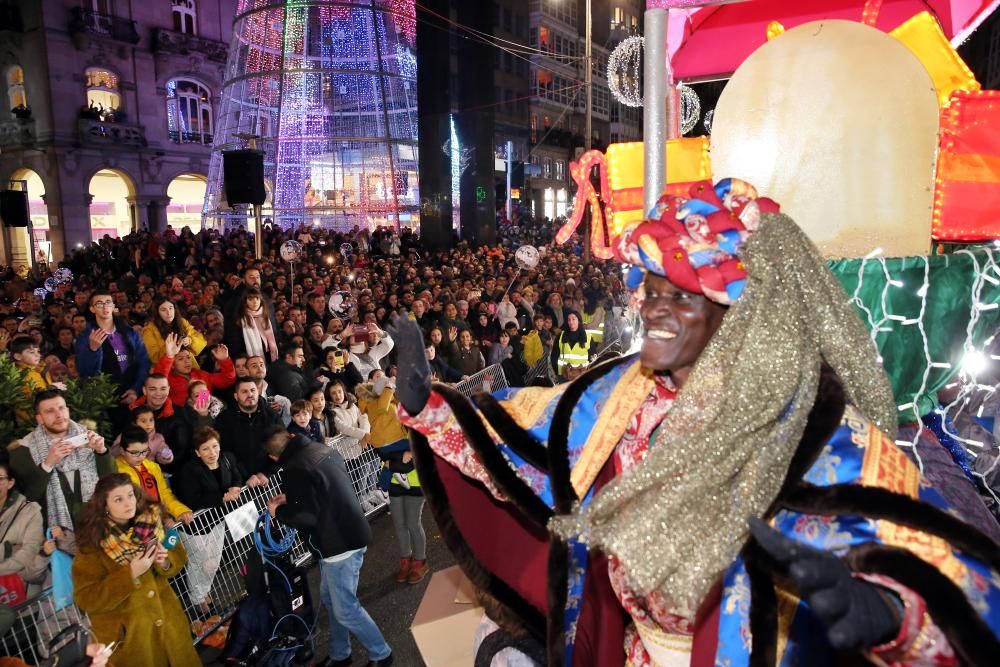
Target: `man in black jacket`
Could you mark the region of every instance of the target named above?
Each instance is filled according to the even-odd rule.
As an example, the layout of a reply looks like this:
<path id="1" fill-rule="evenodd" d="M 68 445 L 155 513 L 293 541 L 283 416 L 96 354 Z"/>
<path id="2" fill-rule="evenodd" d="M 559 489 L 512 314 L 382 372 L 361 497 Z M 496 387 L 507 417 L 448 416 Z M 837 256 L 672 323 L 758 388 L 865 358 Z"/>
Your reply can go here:
<path id="1" fill-rule="evenodd" d="M 303 370 L 305 358 L 302 346 L 291 343 L 282 349 L 281 359 L 270 365 L 267 374 L 267 381 L 276 394 L 287 397 L 292 402 L 303 399 L 311 383 Z"/>
<path id="2" fill-rule="evenodd" d="M 351 665 L 351 633 L 368 651 L 369 667 L 386 667 L 393 663 L 392 653 L 381 632 L 357 598 L 357 586 L 364 555 L 371 540 L 371 531 L 355 495 L 343 458 L 338 451 L 300 436 L 293 437 L 283 427 L 271 427 L 264 432 L 263 437 L 268 456 L 276 457 L 284 470 L 282 483 L 287 492 L 268 501 L 268 511 L 280 521 L 306 534 L 306 542 L 319 552 L 321 572 L 321 600 L 327 610 L 330 626 L 329 658 L 321 666 Z"/>
<path id="3" fill-rule="evenodd" d="M 234 387 L 235 406 L 223 410 L 216 419 L 216 428 L 221 436 L 221 450 L 227 452 L 231 452 L 245 472 L 251 475 L 260 471 L 265 461 L 264 442 L 261 435 L 269 426 L 280 425 L 280 418 L 258 394 L 256 382 L 250 377 L 238 379 Z"/>

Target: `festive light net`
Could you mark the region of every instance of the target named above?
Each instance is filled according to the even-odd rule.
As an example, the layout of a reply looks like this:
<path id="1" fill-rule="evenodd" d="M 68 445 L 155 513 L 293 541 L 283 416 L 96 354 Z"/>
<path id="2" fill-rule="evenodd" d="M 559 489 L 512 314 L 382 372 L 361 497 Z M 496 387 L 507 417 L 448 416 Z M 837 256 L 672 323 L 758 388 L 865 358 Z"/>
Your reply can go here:
<path id="1" fill-rule="evenodd" d="M 920 418 L 932 412 L 952 419 L 971 408 L 978 418 L 983 416 L 981 407 L 976 414 L 974 407 L 992 399 L 1000 389 L 995 340 L 1000 327 L 1000 249 L 996 246 L 962 248 L 951 254 L 886 259 L 878 248 L 864 258 L 834 261 L 830 264 L 877 345 L 895 394 L 901 424 L 915 423 L 917 427 L 911 439 L 896 441 L 901 447 L 913 449 L 925 428 Z M 974 460 L 984 453 L 992 460 L 996 453 L 988 442 L 963 438 L 946 425 L 944 431 L 960 443 Z M 940 402 L 938 392 L 950 385 L 957 386 L 953 397 Z M 924 465 L 914 448 L 917 463 Z M 985 482 L 983 473 L 973 473 Z"/>
<path id="2" fill-rule="evenodd" d="M 373 228 L 381 225 L 415 227 L 419 224 L 415 31 L 415 0 L 239 0 L 211 161 L 205 213 L 208 222 L 245 225 L 247 207 L 230 208 L 224 197 L 222 151 L 248 147 L 246 136 L 258 136 L 257 147 L 265 152 L 266 216 L 284 227 L 303 223 L 348 230 L 355 226 Z"/>

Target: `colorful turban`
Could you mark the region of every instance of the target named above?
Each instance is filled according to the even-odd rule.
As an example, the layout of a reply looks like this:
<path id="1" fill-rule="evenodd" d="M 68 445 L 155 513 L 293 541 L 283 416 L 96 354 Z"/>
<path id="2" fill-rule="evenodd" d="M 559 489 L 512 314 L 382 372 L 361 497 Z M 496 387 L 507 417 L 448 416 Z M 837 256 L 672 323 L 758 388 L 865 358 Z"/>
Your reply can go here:
<path id="1" fill-rule="evenodd" d="M 701 294 L 722 305 L 731 305 L 739 298 L 745 285 L 746 269 L 739 255 L 743 243 L 759 226 L 764 213 L 779 213 L 780 207 L 770 199 L 758 198 L 756 188 L 739 179 L 723 179 L 713 186 L 710 181 L 692 184 L 689 199 L 664 194 L 650 213 L 648 219 L 623 233 L 616 250 L 619 259 L 632 265 L 627 282 L 630 289 L 637 289 L 646 271 L 650 271 L 669 280 L 673 284 L 689 292 Z"/>

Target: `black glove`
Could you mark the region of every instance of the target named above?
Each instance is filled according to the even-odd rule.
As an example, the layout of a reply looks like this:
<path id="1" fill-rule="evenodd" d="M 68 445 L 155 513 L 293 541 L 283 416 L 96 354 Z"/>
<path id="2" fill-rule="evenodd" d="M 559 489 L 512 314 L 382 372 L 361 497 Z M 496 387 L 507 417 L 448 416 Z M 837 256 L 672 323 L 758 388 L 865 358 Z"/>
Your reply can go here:
<path id="1" fill-rule="evenodd" d="M 395 393 L 401 404 L 410 415 L 416 415 L 421 412 L 429 399 L 431 388 L 431 370 L 425 354 L 423 333 L 417 324 L 404 315 L 396 314 L 387 329 L 394 342 L 397 355 L 397 377 Z"/>
<path id="2" fill-rule="evenodd" d="M 897 635 L 902 621 L 902 603 L 894 604 L 895 594 L 888 590 L 853 577 L 847 564 L 834 554 L 821 551 L 793 540 L 773 529 L 765 522 L 756 518 L 750 518 L 750 531 L 763 550 L 780 563 L 788 567 L 788 574 L 798 588 L 799 596 L 827 627 L 827 638 L 832 647 L 840 651 L 853 651 L 864 650 L 888 642 Z"/>

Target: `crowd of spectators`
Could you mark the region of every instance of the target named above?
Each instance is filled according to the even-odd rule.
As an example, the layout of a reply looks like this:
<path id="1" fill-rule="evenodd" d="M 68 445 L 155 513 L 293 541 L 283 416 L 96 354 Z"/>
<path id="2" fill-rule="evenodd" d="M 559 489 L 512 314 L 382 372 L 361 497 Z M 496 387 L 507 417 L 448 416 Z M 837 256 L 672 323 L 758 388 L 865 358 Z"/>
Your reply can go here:
<path id="1" fill-rule="evenodd" d="M 161 509 L 165 524 L 190 522 L 196 511 L 235 500 L 241 487 L 264 484 L 280 463 L 262 439 L 276 427 L 286 428 L 291 437 L 322 443 L 337 435 L 363 510 L 390 502 L 402 561 L 398 580 L 416 584 L 428 572 L 420 514 L 423 503 L 403 428 L 396 417 L 394 341 L 387 331 L 394 315 L 408 316 L 419 324 L 436 381 L 465 382 L 488 366 L 500 366 L 509 385 L 549 384 L 570 379 L 618 336 L 623 302 L 619 268 L 611 262 L 583 262 L 579 243 L 554 246 L 550 226 L 503 222 L 495 245 L 476 247 L 460 242 L 450 249 L 428 250 L 408 230 L 340 233 L 312 227 L 264 229 L 264 258 L 255 260 L 253 238 L 244 231 L 136 233 L 121 239 L 107 238 L 72 253 L 60 266 L 73 276 L 59 281 L 49 280 L 58 267 L 37 266 L 25 275 L 6 268 L 0 276 L 0 348 L 22 372 L 22 390 L 33 408 L 19 410 L 15 419 L 29 432 L 0 455 L 0 533 L 4 549 L 0 572 L 16 574 L 35 589 L 44 583 L 44 559 L 57 548 L 72 553 L 83 510 L 102 477 L 119 472 L 142 490 L 140 510 L 150 501 Z M 104 373 L 115 383 L 117 404 L 109 411 L 110 432 L 100 434 L 71 415 L 63 393 L 66 380 Z M 541 258 L 535 268 L 520 269 L 513 253 L 522 244 L 537 246 Z M 298 262 L 282 261 L 279 248 L 292 239 L 302 246 Z M 364 463 L 368 448 L 378 451 L 384 470 Z M 53 539 L 42 539 L 44 528 L 53 528 Z"/>

